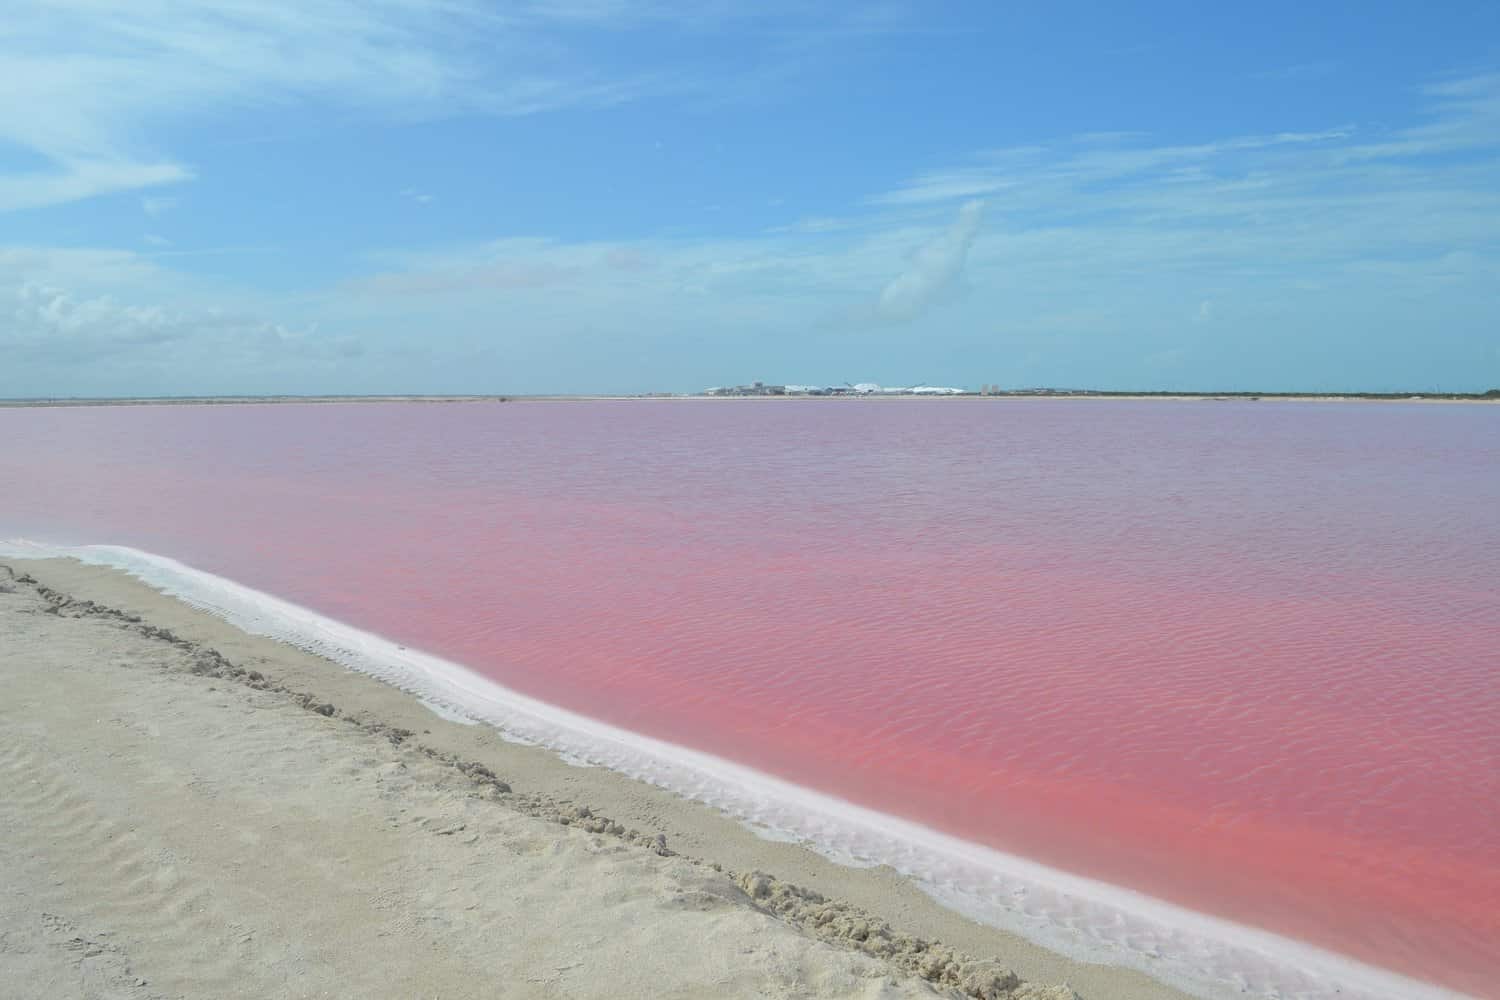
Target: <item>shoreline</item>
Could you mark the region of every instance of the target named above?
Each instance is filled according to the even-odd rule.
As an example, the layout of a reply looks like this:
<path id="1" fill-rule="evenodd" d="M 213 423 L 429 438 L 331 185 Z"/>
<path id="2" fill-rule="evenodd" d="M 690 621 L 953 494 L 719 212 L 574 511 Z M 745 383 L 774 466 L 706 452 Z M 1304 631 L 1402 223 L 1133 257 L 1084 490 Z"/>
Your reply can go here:
<path id="1" fill-rule="evenodd" d="M 491 727 L 444 718 L 409 694 L 273 639 L 253 635 L 114 570 L 66 559 L 0 559 L 0 602 L 32 601 L 22 612 L 52 630 L 87 629 L 81 647 L 94 662 L 69 661 L 65 703 L 87 702 L 94 684 L 129 685 L 142 718 L 159 712 L 198 728 L 243 765 L 242 781 L 221 772 L 213 778 L 221 794 L 248 796 L 263 815 L 250 836 L 260 840 L 296 817 L 255 793 L 265 779 L 250 748 L 212 719 L 183 718 L 183 704 L 207 696 L 243 716 L 273 709 L 295 720 L 281 740 L 312 738 L 314 731 L 332 728 L 358 745 L 352 755 L 397 755 L 377 767 L 435 768 L 468 789 L 462 818 L 426 818 L 421 831 L 447 850 L 481 807 L 508 820 L 542 823 L 546 852 L 561 851 L 582 835 L 606 852 L 629 852 L 632 865 L 694 899 L 688 949 L 706 948 L 700 960 L 717 968 L 770 934 L 798 956 L 797 988 L 773 995 L 964 996 L 1045 1000 L 1124 998 L 1180 1000 L 1187 995 L 1125 968 L 1079 963 L 946 910 L 892 870 L 844 868 L 797 844 L 766 840 L 720 812 L 600 767 L 578 766 L 543 748 L 504 741 Z M 168 962 L 145 975 L 154 960 L 144 929 L 119 920 L 105 935 L 73 937 L 108 957 L 126 955 L 117 942 L 141 937 L 123 974 L 128 996 L 157 996 L 152 984 L 196 973 Z M 1 734 L 51 703 L 14 684 L 39 682 L 8 666 L 0 676 L 10 706 Z M 597 982 L 569 991 L 567 996 L 703 995 L 720 992 L 721 982 L 617 993 L 613 983 Z M 50 764 L 73 772 L 83 763 L 57 751 L 55 732 L 95 744 L 96 735 L 48 721 Z M 117 792 L 171 809 L 180 804 L 170 789 L 124 785 Z M 29 640 L 15 613 L 0 634 L 8 663 L 20 662 L 15 645 Z M 316 799 L 337 808 L 345 793 L 325 776 L 309 786 Z M 725 922 L 752 924 L 751 937 L 732 936 L 732 946 L 707 944 Z M 25 935 L 25 916 L 0 911 L 0 941 Z M 71 825 L 62 814 L 34 816 L 39 825 Z M 558 995 L 509 983 L 507 995 Z M 619 894 L 634 894 L 633 876 L 617 878 Z M 60 856 L 45 858 L 53 875 L 70 862 Z M 13 746 L 0 747 L 0 769 L 15 758 Z M 553 898 L 548 903 L 565 911 L 580 900 Z M 769 988 L 762 982 L 735 995 L 758 996 Z M 290 918 L 273 902 L 268 922 Z M 267 899 L 281 891 L 273 884 L 259 887 Z M 98 894 L 112 899 L 113 888 L 99 884 Z M 35 751 L 24 761 L 42 767 Z"/>
<path id="2" fill-rule="evenodd" d="M 264 396 L 59 398 L 0 399 L 0 408 L 77 408 L 123 406 L 212 406 L 387 403 L 427 404 L 622 401 L 814 401 L 819 402 L 928 400 L 1006 402 L 1039 401 L 1243 402 L 1270 403 L 1463 404 L 1500 405 L 1500 398 L 1474 393 L 1257 393 L 1245 392 L 1217 393 L 1116 393 L 1088 391 L 1076 393 L 968 393 L 953 395 L 912 394 L 812 395 L 722 395 L 653 393 L 637 394 L 494 394 L 472 395 Z"/>
<path id="3" fill-rule="evenodd" d="M 484 746 L 487 765 L 502 773 L 541 768 L 544 786 L 588 791 L 582 799 L 595 809 L 621 818 L 672 815 L 671 843 L 690 830 L 693 850 L 710 850 L 706 857 L 734 870 L 766 870 L 830 897 L 845 899 L 909 932 L 943 940 L 974 954 L 997 954 L 1031 981 L 1068 982 L 1090 996 L 1182 997 L 1186 994 L 1118 964 L 1093 964 L 1072 948 L 1073 959 L 988 922 L 976 922 L 935 900 L 917 883 L 888 867 L 850 868 L 800 844 L 768 840 L 720 809 L 675 795 L 661 773 L 645 773 L 650 785 L 606 767 L 632 771 L 629 760 L 604 758 L 605 767 L 580 768 L 559 759 L 552 750 L 500 742 L 491 726 L 441 722 L 457 740 L 453 747 Z M 341 685 L 353 684 L 357 695 L 377 701 L 382 713 L 401 712 L 406 729 L 424 718 L 433 730 L 437 711 L 452 719 L 461 707 L 441 697 L 422 701 L 385 684 L 395 683 L 418 695 L 423 691 L 389 675 L 377 681 L 271 639 L 246 634 L 218 615 L 194 609 L 117 570 L 65 560 L 18 561 L 12 565 L 46 567 L 40 575 L 61 590 L 144 614 L 148 621 L 171 620 L 175 630 L 187 625 L 215 648 L 250 646 L 263 658 L 272 649 L 279 658 L 300 658 L 302 679 L 327 684 L 330 670 L 338 672 Z M 1399 986 L 1401 995 L 1456 996 L 1449 992 L 1395 976 L 1293 941 L 1160 904 L 1164 928 L 1207 934 L 1203 942 L 1233 942 L 1228 953 L 1204 952 L 1196 958 L 1247 959 L 1258 966 L 1263 953 L 1272 972 L 1260 988 L 1273 990 L 1292 984 L 1294 996 L 1333 996 L 1341 985 L 1345 996 L 1386 996 Z M 1165 968 L 1153 973 L 1203 996 L 1234 995 L 1242 991 L 1196 982 L 1169 975 Z M 1118 913 L 1131 920 L 1153 912 L 1154 901 L 1139 896 L 1141 902 Z M 353 647 L 366 640 L 352 634 L 320 641 Z M 827 821 L 817 802 L 808 800 L 812 819 Z M 732 802 L 709 795 L 706 801 L 733 809 Z M 1119 897 L 1136 897 L 1134 893 L 1100 885 Z M 151 581 L 181 595 L 182 585 Z M 648 813 L 637 813 L 642 799 L 652 802 Z M 253 631 L 267 631 L 264 622 L 256 622 Z M 956 868 L 950 875 L 962 879 L 966 873 Z M 1071 876 L 1047 872 L 1065 881 Z M 701 789 L 690 796 L 704 798 Z"/>

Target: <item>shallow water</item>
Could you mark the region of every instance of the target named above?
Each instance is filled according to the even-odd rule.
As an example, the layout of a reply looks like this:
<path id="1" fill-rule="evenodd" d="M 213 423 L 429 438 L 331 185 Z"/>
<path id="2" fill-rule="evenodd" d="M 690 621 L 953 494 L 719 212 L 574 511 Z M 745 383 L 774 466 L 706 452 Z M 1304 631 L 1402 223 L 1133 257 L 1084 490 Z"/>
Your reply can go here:
<path id="1" fill-rule="evenodd" d="M 0 535 L 122 544 L 167 555 L 476 669 L 511 688 L 613 724 L 701 750 L 974 841 L 1484 996 L 1500 981 L 1500 415 L 1500 407 L 1284 403 L 818 400 L 0 409 Z"/>

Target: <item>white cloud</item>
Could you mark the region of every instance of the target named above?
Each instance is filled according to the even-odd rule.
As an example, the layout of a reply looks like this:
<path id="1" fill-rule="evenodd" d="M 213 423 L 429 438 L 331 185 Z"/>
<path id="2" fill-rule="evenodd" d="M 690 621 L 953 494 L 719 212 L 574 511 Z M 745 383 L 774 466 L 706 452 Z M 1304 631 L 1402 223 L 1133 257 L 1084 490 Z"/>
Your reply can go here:
<path id="1" fill-rule="evenodd" d="M 1425 88 L 1425 93 L 1437 103 L 1430 121 L 1414 127 L 1398 130 L 1383 141 L 1358 145 L 1348 151 L 1348 158 L 1356 160 L 1379 160 L 1400 159 L 1482 149 L 1494 149 L 1500 145 L 1500 74 L 1486 74 L 1451 80 Z"/>
<path id="2" fill-rule="evenodd" d="M 914 319 L 955 288 L 961 275 L 970 250 L 982 222 L 984 203 L 976 200 L 965 203 L 960 209 L 957 219 L 941 237 L 921 248 L 914 256 L 908 269 L 889 283 L 881 293 L 876 309 L 876 315 L 885 321 L 904 322 Z"/>
<path id="3" fill-rule="evenodd" d="M 50 166 L 42 171 L 0 177 L 0 210 L 39 206 L 113 192 L 176 183 L 193 177 L 192 168 L 152 149 L 144 137 L 166 120 L 189 118 L 220 107 L 273 106 L 311 101 L 328 102 L 402 116 L 445 114 L 466 110 L 512 116 L 581 105 L 610 104 L 640 95 L 656 84 L 643 78 L 602 78 L 557 53 L 558 46 L 536 44 L 534 33 L 554 24 L 609 25 L 625 17 L 628 4 L 537 4 L 500 12 L 476 0 L 168 0 L 54 0 L 8 7 L 0 37 L 0 76 L 6 95 L 0 103 L 0 139 L 40 155 Z"/>
<path id="4" fill-rule="evenodd" d="M 1016 185 L 1017 181 L 999 169 L 976 167 L 929 172 L 922 175 L 900 188 L 877 196 L 872 200 L 875 204 L 898 205 L 921 204 L 987 196 Z"/>
<path id="5" fill-rule="evenodd" d="M 0 346 L 13 357 L 23 360 L 37 358 L 76 358 L 83 352 L 94 358 L 136 348 L 149 348 L 186 337 L 181 315 L 156 306 L 125 305 L 108 296 L 80 299 L 58 288 L 27 282 L 13 290 L 11 312 L 0 338 Z"/>
<path id="6" fill-rule="evenodd" d="M 367 369 L 404 348 L 426 369 L 459 381 L 478 367 L 530 373 L 531 387 L 579 388 L 579 366 L 593 365 L 598 378 L 667 379 L 713 355 L 790 357 L 830 342 L 846 354 L 853 329 L 916 358 L 935 334 L 983 350 L 1039 350 L 1047 357 L 1101 358 L 1083 372 L 1109 370 L 1098 346 L 1131 338 L 1165 349 L 1206 320 L 1217 344 L 1267 337 L 1300 321 L 1296 301 L 1316 289 L 1318 318 L 1332 331 L 1376 324 L 1425 329 L 1435 305 L 1444 309 L 1441 336 L 1488 341 L 1487 312 L 1500 271 L 1493 234 L 1500 230 L 1500 192 L 1495 182 L 1500 130 L 1484 138 L 1488 84 L 1472 80 L 1432 94 L 1432 116 L 1422 125 L 1377 136 L 1365 128 L 1214 138 L 1191 145 L 1147 146 L 1135 135 L 1081 137 L 1060 146 L 978 153 L 965 168 L 928 174 L 999 187 L 991 204 L 1005 209 L 981 229 L 979 208 L 960 196 L 887 198 L 877 207 L 826 206 L 843 214 L 746 237 L 568 241 L 515 237 L 439 250 L 393 250 L 364 257 L 363 277 L 283 296 L 224 288 L 165 266 L 175 255 L 0 248 L 0 321 L 15 307 L 6 296 L 25 281 L 63 297 L 32 290 L 25 324 L 32 353 L 61 359 L 71 344 L 71 369 L 87 369 L 98 340 L 100 380 L 129 357 L 166 368 L 166 355 L 179 356 L 184 390 L 198 387 L 194 358 L 212 370 L 325 363 L 368 344 Z M 1465 156 L 1412 162 L 1412 151 L 1352 156 L 1379 144 L 1420 141 L 1427 150 L 1464 143 Z M 383 389 L 408 385 L 409 365 L 389 362 Z M 650 359 L 651 374 L 630 375 L 628 354 Z M 12 386 L 26 380 L 11 365 L 0 381 Z"/>
<path id="7" fill-rule="evenodd" d="M 178 164 L 139 162 L 116 159 L 58 159 L 52 171 L 0 175 L 0 212 L 58 204 L 106 194 L 183 181 L 193 177 L 189 169 Z"/>
<path id="8" fill-rule="evenodd" d="M 927 204 L 978 197 L 1014 188 L 1025 198 L 1045 183 L 1100 181 L 1120 181 L 1143 176 L 1192 176 L 1206 165 L 1236 155 L 1263 153 L 1281 148 L 1333 143 L 1351 137 L 1351 126 L 1312 132 L 1286 132 L 1267 135 L 1243 136 L 1192 145 L 1153 146 L 1140 144 L 1140 133 L 1094 133 L 1074 137 L 1070 142 L 1054 148 L 1033 146 L 991 151 L 977 157 L 981 163 L 925 172 L 896 188 L 874 196 L 872 203 L 899 206 Z"/>
<path id="9" fill-rule="evenodd" d="M 1061 219 L 1085 210 L 1118 213 L 1152 200 L 1158 207 L 1181 206 L 1197 214 L 1227 216 L 1244 210 L 1249 190 L 1260 190 L 1259 209 L 1325 212 L 1376 191 L 1407 197 L 1424 190 L 1435 196 L 1445 188 L 1492 192 L 1494 175 L 1465 177 L 1463 164 L 1442 165 L 1420 177 L 1403 172 L 1414 159 L 1460 153 L 1489 158 L 1489 171 L 1500 148 L 1500 74 L 1486 74 L 1447 81 L 1422 89 L 1429 102 L 1426 122 L 1385 132 L 1346 124 L 1325 129 L 1227 137 L 1193 144 L 1150 145 L 1139 132 L 1085 134 L 1051 146 L 1028 146 L 977 153 L 969 164 L 927 170 L 869 200 L 874 204 L 904 208 L 928 206 L 1004 192 L 1008 202 Z"/>
<path id="10" fill-rule="evenodd" d="M 607 107 L 657 94 L 692 92 L 700 85 L 687 67 L 702 65 L 702 33 L 734 31 L 751 21 L 778 17 L 778 38 L 796 39 L 804 47 L 757 41 L 758 72 L 716 79 L 714 87 L 754 86 L 811 57 L 806 45 L 893 29 L 895 18 L 807 10 L 792 4 L 683 3 L 652 0 L 552 0 L 498 4 L 475 0 L 43 0 L 6 6 L 0 36 L 0 140 L 39 155 L 49 166 L 40 172 L 0 177 L 0 210 L 39 206 L 115 192 L 178 183 L 193 177 L 193 167 L 150 143 L 160 126 L 222 111 L 326 105 L 405 120 L 469 113 L 511 116 L 582 107 Z M 651 32 L 653 47 L 675 37 L 681 46 L 656 56 L 648 69 L 606 71 L 597 55 L 583 53 L 598 32 Z"/>
<path id="11" fill-rule="evenodd" d="M 104 249 L 63 249 L 21 246 L 0 246 L 0 288 L 17 287 L 28 282 L 39 284 L 86 290 L 91 294 L 136 290 L 166 297 L 182 293 L 182 283 L 172 274 L 145 257 L 128 251 Z"/>
<path id="12" fill-rule="evenodd" d="M 846 231 L 860 225 L 862 220 L 821 216 L 814 216 L 801 219 L 791 224 L 767 228 L 767 232 L 773 234 L 822 234 Z"/>
<path id="13" fill-rule="evenodd" d="M 323 335 L 315 324 L 292 325 L 267 319 L 262 308 L 224 289 L 210 289 L 191 283 L 138 255 L 122 251 L 101 251 L 0 248 L 0 356 L 8 360 L 0 374 L 0 394 L 28 396 L 47 393 L 62 381 L 97 379 L 112 372 L 158 372 L 192 392 L 193 385 L 181 385 L 184 370 L 205 378 L 236 369 L 326 362 L 357 356 L 363 350 L 360 339 L 344 332 Z"/>
<path id="14" fill-rule="evenodd" d="M 0 351 L 14 363 L 5 383 L 13 383 L 25 370 L 94 373 L 127 364 L 136 371 L 154 369 L 166 374 L 189 391 L 207 391 L 192 384 L 206 378 L 235 377 L 237 368 L 247 370 L 336 362 L 359 357 L 365 351 L 361 338 L 348 334 L 324 336 L 314 327 L 296 329 L 232 309 L 180 309 L 133 303 L 109 295 L 81 296 L 55 287 L 29 282 L 9 290 L 10 308 L 5 310 L 6 293 L 0 289 Z M 5 387 L 21 395 L 38 395 L 12 384 Z M 195 374 L 184 380 L 184 370 Z"/>
<path id="15" fill-rule="evenodd" d="M 1389 261 L 1400 284 L 1425 287 L 1438 279 L 1419 262 L 1462 251 L 1493 260 L 1495 231 L 1500 224 L 1500 76 L 1482 76 L 1429 88 L 1426 120 L 1412 127 L 1384 131 L 1355 126 L 1213 139 L 1195 144 L 1145 146 L 1138 135 L 1076 137 L 1052 148 L 1028 147 L 976 154 L 968 166 L 928 171 L 875 199 L 901 212 L 929 211 L 991 186 L 1003 188 L 1006 222 L 976 247 L 970 269 L 990 282 L 1025 273 L 1027 289 L 1050 288 L 1076 295 L 1118 280 L 1125 289 L 1163 275 L 1209 277 L 1230 287 L 1288 287 L 1295 281 L 1331 283 L 1373 262 Z M 1463 157 L 1415 160 L 1460 151 Z M 1010 285 L 1023 295 L 1019 277 Z"/>
<path id="16" fill-rule="evenodd" d="M 445 330 L 445 338 L 537 350 L 576 337 L 610 335 L 648 350 L 651 342 L 668 337 L 761 338 L 766 331 L 813 330 L 832 335 L 863 331 L 923 308 L 921 297 L 936 301 L 957 282 L 951 270 L 967 244 L 978 213 L 970 210 L 947 237 L 929 225 L 898 226 L 866 224 L 857 231 L 778 234 L 744 238 L 573 242 L 520 238 L 436 251 L 382 253 L 369 258 L 375 272 L 343 283 L 320 296 L 320 318 L 331 327 L 399 329 L 415 324 Z M 886 312 L 877 311 L 878 289 L 897 284 Z M 920 289 L 910 284 L 922 273 Z"/>

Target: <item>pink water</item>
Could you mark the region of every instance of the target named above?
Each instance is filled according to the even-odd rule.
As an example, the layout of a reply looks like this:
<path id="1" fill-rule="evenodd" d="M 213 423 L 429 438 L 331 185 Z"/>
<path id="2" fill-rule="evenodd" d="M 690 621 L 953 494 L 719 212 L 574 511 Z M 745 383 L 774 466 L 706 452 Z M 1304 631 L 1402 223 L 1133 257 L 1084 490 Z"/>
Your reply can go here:
<path id="1" fill-rule="evenodd" d="M 1500 406 L 1091 401 L 813 400 L 0 409 L 0 534 L 121 544 L 161 553 L 473 667 L 520 691 L 1014 853 L 1297 938 L 1484 997 L 1500 990 Z"/>

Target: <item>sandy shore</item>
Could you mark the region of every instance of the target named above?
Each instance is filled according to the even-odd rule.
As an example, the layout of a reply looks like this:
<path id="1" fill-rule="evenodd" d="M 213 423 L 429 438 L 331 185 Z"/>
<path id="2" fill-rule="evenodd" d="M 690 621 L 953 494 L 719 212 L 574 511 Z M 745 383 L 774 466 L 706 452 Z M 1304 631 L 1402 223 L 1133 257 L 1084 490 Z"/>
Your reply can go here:
<path id="1" fill-rule="evenodd" d="M 288 646 L 247 634 L 116 572 L 64 560 L 0 562 L 0 961 L 9 995 L 32 997 L 843 997 L 971 996 L 1031 1000 L 1184 997 L 1132 971 L 1078 963 L 945 910 L 892 871 L 843 868 L 797 845 L 766 841 L 715 811 L 605 770 L 571 766 L 545 750 L 505 742 L 490 728 L 445 721 L 395 689 Z"/>

